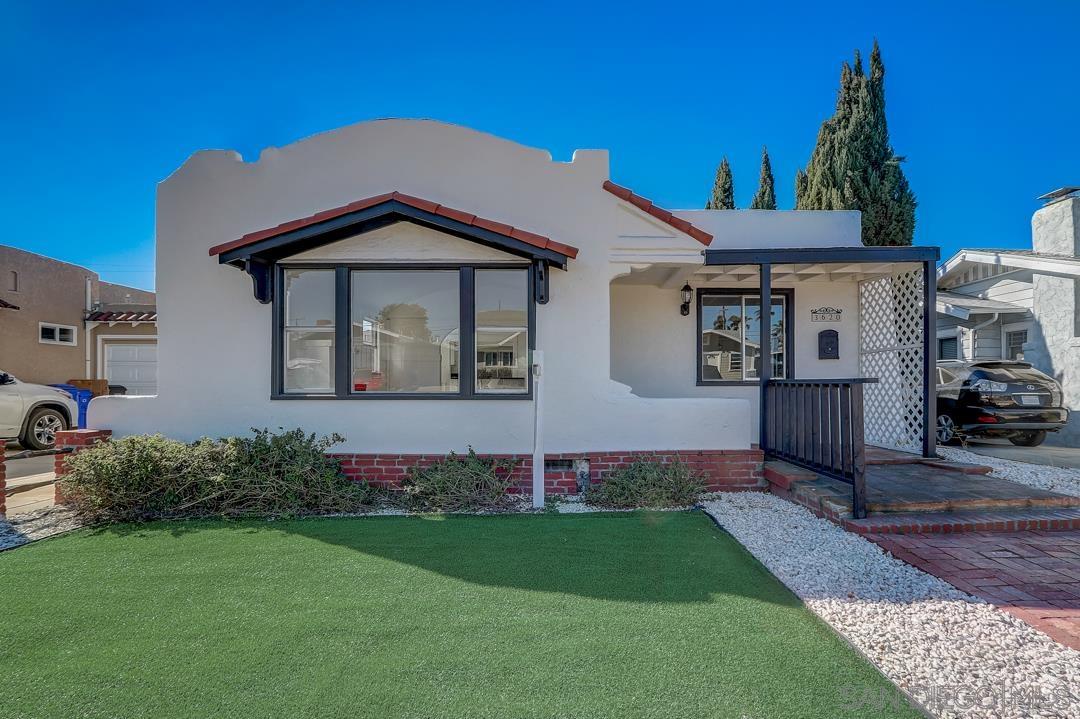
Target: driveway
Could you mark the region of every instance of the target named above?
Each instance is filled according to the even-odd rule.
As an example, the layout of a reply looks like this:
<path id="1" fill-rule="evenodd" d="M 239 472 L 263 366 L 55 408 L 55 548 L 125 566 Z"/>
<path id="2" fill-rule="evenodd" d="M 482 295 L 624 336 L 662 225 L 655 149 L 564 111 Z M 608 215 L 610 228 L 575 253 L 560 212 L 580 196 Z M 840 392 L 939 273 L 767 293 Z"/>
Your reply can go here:
<path id="1" fill-rule="evenodd" d="M 54 497 L 54 456 L 48 455 L 39 457 L 11 461 L 6 463 L 6 484 L 9 492 L 14 489 L 19 490 L 7 497 L 7 514 L 11 516 L 52 506 Z M 5 458 L 23 450 L 16 443 L 6 445 Z"/>
<path id="2" fill-rule="evenodd" d="M 1047 466 L 1080 469 L 1080 448 L 1059 446 L 1044 445 L 1037 447 L 1016 447 L 1006 440 L 971 440 L 965 449 L 976 454 L 1027 463 Z"/>

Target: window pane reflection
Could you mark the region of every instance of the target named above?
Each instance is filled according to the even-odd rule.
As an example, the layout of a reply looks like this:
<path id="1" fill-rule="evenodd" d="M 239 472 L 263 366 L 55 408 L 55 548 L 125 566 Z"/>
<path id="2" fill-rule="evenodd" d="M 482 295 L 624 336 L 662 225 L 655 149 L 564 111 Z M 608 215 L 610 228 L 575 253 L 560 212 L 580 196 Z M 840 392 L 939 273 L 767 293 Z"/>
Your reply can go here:
<path id="1" fill-rule="evenodd" d="M 363 271 L 352 271 L 352 338 L 352 392 L 385 392 L 420 393 L 457 392 L 459 387 L 460 340 L 459 275 L 457 271 Z"/>

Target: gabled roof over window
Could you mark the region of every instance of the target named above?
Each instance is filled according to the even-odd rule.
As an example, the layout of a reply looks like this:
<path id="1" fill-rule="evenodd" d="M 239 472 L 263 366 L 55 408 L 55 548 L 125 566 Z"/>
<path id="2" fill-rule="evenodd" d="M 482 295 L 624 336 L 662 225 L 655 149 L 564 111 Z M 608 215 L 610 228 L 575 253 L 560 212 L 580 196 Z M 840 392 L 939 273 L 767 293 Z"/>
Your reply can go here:
<path id="1" fill-rule="evenodd" d="M 276 260 L 402 221 L 410 222 L 528 259 L 538 266 L 552 265 L 565 270 L 569 259 L 577 258 L 578 249 L 532 232 L 423 199 L 395 191 L 371 197 L 245 235 L 241 238 L 211 247 L 208 254 L 219 257 L 219 263 L 232 265 L 248 272 L 254 281 L 256 298 L 267 303 L 271 298 L 270 269 Z"/>

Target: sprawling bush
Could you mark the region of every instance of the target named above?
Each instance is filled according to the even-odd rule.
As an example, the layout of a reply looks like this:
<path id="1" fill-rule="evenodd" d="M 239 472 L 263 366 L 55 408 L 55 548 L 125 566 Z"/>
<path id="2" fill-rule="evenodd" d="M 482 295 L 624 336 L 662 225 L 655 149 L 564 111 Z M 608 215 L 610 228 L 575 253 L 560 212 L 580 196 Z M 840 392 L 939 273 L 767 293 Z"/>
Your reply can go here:
<path id="1" fill-rule="evenodd" d="M 664 462 L 654 458 L 638 458 L 626 466 L 614 470 L 607 474 L 601 483 L 590 486 L 586 492 L 586 501 L 599 506 L 615 508 L 660 507 L 686 506 L 694 503 L 704 490 L 704 479 L 688 465 L 680 459 Z"/>
<path id="2" fill-rule="evenodd" d="M 338 435 L 319 437 L 295 430 L 278 433 L 255 429 L 252 437 L 233 437 L 217 440 L 203 439 L 188 445 L 159 435 L 133 436 L 91 447 L 67 459 L 70 473 L 60 482 L 61 491 L 73 508 L 95 520 L 116 521 L 140 521 L 154 518 L 272 516 L 361 511 L 372 507 L 378 496 L 367 485 L 344 478 L 338 462 L 324 454 L 330 447 L 344 440 Z"/>
<path id="3" fill-rule="evenodd" d="M 465 457 L 452 452 L 447 457 L 427 466 L 412 467 L 402 485 L 407 505 L 412 509 L 423 511 L 451 512 L 484 510 L 489 511 L 502 511 L 511 508 L 516 500 L 507 493 L 513 484 L 512 472 L 517 463 L 511 460 L 488 458 L 480 458 L 471 447 Z"/>

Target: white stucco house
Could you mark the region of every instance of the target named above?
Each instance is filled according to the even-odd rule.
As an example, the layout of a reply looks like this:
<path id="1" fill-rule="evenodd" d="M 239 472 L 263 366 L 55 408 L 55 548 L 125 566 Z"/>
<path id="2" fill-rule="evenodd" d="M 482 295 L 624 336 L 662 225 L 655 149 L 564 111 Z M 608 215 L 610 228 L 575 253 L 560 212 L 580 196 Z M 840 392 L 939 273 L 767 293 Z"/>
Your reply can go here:
<path id="1" fill-rule="evenodd" d="M 1065 187 L 1040 197 L 1046 203 L 1032 215 L 1032 250 L 962 249 L 938 268 L 938 295 L 937 354 L 939 358 L 971 360 L 1022 359 L 1061 382 L 1065 406 L 1071 410 L 1069 424 L 1059 432 L 1050 435 L 1050 443 L 1080 446 L 1080 335 L 1080 187 Z"/>
<path id="2" fill-rule="evenodd" d="M 665 210 L 611 180 L 606 150 L 578 150 L 569 162 L 553 161 L 549 153 L 468 129 L 432 121 L 389 120 L 360 123 L 265 152 L 253 162 L 232 151 L 199 151 L 159 186 L 157 208 L 159 347 L 158 396 L 147 398 L 102 398 L 91 404 L 90 425 L 124 434 L 158 432 L 182 439 L 243 433 L 255 425 L 342 433 L 346 472 L 391 485 L 417 460 L 473 446 L 479 453 L 522 457 L 522 486 L 565 492 L 640 453 L 679 454 L 703 469 L 715 489 L 760 486 L 763 449 L 857 482 L 864 440 L 933 453 L 932 351 L 935 248 L 866 248 L 861 245 L 858 212 Z"/>

